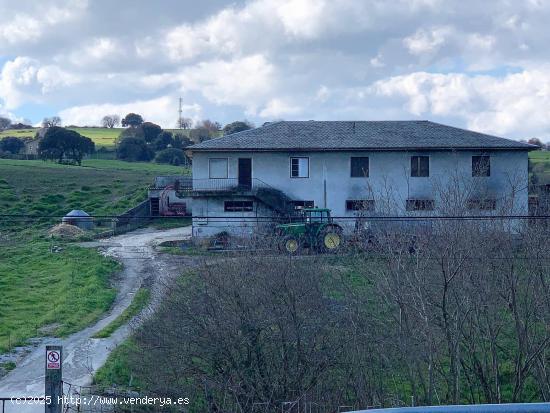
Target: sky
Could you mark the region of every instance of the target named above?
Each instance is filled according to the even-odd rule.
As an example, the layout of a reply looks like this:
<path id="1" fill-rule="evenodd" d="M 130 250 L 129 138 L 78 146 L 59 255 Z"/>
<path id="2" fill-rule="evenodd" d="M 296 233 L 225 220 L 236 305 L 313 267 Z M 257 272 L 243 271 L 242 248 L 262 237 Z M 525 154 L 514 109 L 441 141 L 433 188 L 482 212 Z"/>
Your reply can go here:
<path id="1" fill-rule="evenodd" d="M 176 127 L 179 97 L 183 102 L 183 115 L 197 121 L 208 118 L 223 123 L 247 119 L 257 125 L 274 120 L 386 120 L 425 119 L 515 139 L 539 138 L 550 141 L 550 0 L 251 0 L 247 1 L 131 0 L 0 0 L 0 115 L 37 124 L 46 116 L 60 115 L 65 125 L 99 125 L 103 115 L 134 112 L 166 128 Z"/>

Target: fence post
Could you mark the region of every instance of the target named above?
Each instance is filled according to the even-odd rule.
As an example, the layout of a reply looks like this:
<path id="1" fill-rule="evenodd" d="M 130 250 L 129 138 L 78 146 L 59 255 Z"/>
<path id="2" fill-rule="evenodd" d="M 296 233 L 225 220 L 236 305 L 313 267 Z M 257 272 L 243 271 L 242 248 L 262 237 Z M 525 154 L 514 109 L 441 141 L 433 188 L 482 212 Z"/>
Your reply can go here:
<path id="1" fill-rule="evenodd" d="M 45 408 L 45 413 L 61 413 L 62 409 L 62 401 L 61 399 L 63 391 L 62 378 L 62 346 L 46 346 L 45 369 L 45 395 L 46 399 Z"/>

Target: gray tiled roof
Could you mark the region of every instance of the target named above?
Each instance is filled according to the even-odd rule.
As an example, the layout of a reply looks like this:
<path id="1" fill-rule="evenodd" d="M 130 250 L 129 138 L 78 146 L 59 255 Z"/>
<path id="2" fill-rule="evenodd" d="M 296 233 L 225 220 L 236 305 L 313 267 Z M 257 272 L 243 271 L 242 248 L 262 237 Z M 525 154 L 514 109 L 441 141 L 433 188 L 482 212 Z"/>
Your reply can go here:
<path id="1" fill-rule="evenodd" d="M 294 151 L 309 150 L 313 151 L 328 150 L 376 150 L 439 149 L 495 149 L 528 150 L 536 149 L 536 146 L 498 137 L 426 121 L 279 121 L 257 128 L 206 141 L 189 147 L 190 151 L 218 151 L 222 150 L 271 151 L 289 150 Z"/>

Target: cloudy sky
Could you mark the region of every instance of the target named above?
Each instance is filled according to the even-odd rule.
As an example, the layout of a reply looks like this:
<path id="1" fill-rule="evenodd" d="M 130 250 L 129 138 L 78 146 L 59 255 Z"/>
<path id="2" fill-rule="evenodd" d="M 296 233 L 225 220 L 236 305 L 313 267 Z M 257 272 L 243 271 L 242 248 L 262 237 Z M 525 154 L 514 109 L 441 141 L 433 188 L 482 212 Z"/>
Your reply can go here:
<path id="1" fill-rule="evenodd" d="M 427 119 L 514 138 L 538 137 L 550 141 L 550 0 L 250 0 L 246 1 L 192 0 L 0 0 L 0 113 L 16 120 L 27 119 L 37 124 L 43 117 L 58 114 L 65 124 L 97 125 L 104 114 L 135 112 L 167 128 L 176 126 L 178 98 L 182 96 L 184 115 L 196 119 L 209 118 L 224 123 L 245 118 L 257 124 L 276 119 L 334 120 Z"/>

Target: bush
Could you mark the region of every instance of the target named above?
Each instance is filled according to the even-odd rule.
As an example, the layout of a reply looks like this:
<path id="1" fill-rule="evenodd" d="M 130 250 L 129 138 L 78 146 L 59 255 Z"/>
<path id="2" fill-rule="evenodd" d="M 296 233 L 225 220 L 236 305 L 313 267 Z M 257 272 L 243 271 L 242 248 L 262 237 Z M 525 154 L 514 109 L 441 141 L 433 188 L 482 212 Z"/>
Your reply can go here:
<path id="1" fill-rule="evenodd" d="M 16 137 L 7 137 L 1 140 L 0 141 L 0 150 L 11 153 L 12 154 L 17 154 L 23 149 L 25 145 L 23 141 L 20 139 Z"/>
<path id="2" fill-rule="evenodd" d="M 148 147 L 146 142 L 142 139 L 133 137 L 126 137 L 121 140 L 118 145 L 116 154 L 118 159 L 128 161 L 149 161 L 154 157 L 154 152 Z"/>
<path id="3" fill-rule="evenodd" d="M 155 158 L 155 163 L 161 163 L 175 165 L 180 165 L 185 162 L 186 156 L 183 150 L 175 148 L 169 148 L 158 152 Z"/>

